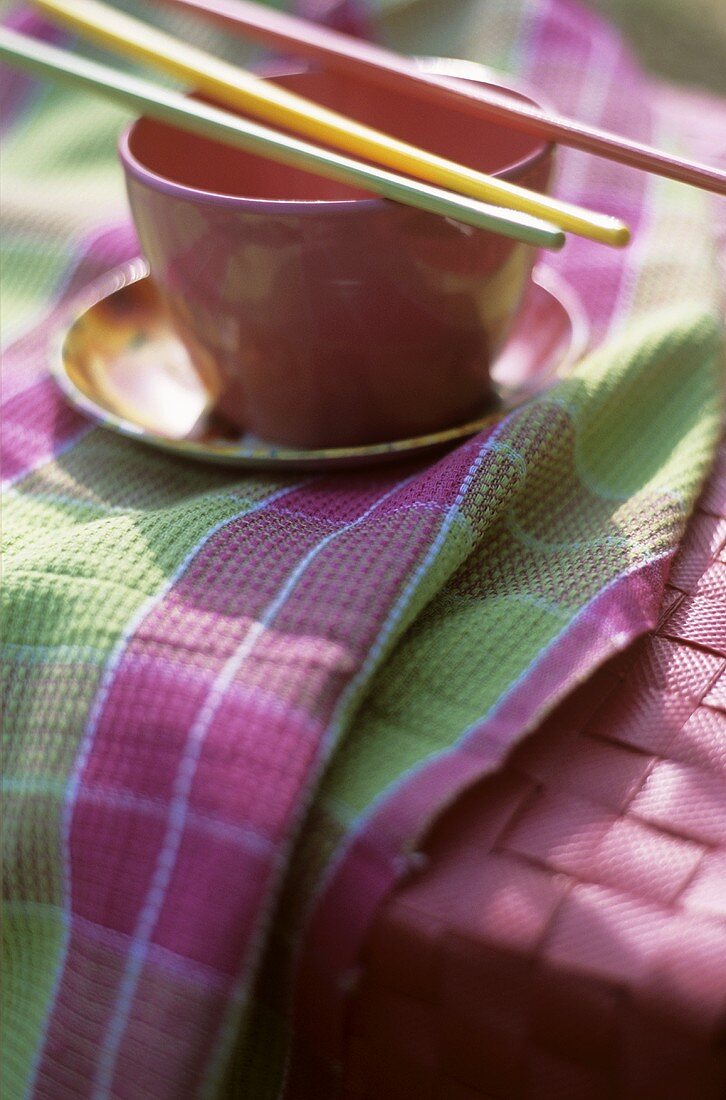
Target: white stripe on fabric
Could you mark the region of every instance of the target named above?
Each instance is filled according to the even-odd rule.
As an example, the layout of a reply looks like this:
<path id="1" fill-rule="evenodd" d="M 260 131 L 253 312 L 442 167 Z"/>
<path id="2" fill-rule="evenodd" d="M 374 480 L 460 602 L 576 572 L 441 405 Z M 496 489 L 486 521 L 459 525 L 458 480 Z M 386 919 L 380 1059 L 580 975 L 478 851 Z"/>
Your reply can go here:
<path id="1" fill-rule="evenodd" d="M 189 812 L 189 796 L 206 735 L 230 685 L 261 636 L 272 624 L 309 566 L 332 541 L 362 523 L 389 498 L 417 475 L 413 474 L 399 482 L 379 498 L 358 518 L 326 536 L 301 559 L 264 612 L 261 618 L 252 625 L 238 648 L 225 663 L 200 709 L 190 730 L 174 783 L 174 792 L 169 811 L 166 831 L 150 886 L 134 932 L 114 1011 L 101 1047 L 92 1093 L 93 1100 L 105 1100 L 110 1097 L 116 1061 L 152 936 L 163 906 L 180 847 Z"/>

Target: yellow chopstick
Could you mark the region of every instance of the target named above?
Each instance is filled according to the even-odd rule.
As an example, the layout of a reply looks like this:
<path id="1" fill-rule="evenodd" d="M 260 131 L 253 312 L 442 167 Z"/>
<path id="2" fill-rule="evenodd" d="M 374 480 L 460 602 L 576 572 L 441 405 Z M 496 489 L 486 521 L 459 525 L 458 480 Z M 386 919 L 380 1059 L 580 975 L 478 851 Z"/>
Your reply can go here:
<path id="1" fill-rule="evenodd" d="M 96 0 L 35 0 L 37 6 L 54 18 L 124 55 L 145 61 L 190 84 L 219 101 L 271 123 L 301 133 L 352 154 L 459 193 L 545 219 L 570 232 L 614 246 L 627 245 L 631 231 L 622 221 L 555 199 L 449 161 L 366 126 L 289 91 L 112 8 Z"/>

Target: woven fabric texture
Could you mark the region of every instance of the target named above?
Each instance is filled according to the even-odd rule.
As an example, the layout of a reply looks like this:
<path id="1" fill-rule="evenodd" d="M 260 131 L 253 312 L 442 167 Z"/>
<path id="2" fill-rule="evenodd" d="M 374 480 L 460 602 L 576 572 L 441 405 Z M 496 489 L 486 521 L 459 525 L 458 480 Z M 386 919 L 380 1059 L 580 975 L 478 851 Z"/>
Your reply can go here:
<path id="1" fill-rule="evenodd" d="M 458 793 L 502 764 L 514 745 L 582 680 L 656 621 L 666 575 L 696 497 L 710 469 L 720 424 L 722 281 L 718 253 L 719 211 L 708 196 L 571 154 L 560 157 L 559 193 L 628 216 L 639 236 L 625 255 L 576 240 L 551 264 L 575 286 L 592 326 L 594 350 L 550 391 L 434 463 L 330 477 L 243 476 L 162 457 L 102 431 L 65 405 L 46 373 L 76 287 L 133 251 L 112 153 L 121 113 L 4 76 L 10 119 L 1 168 L 11 196 L 10 328 L 16 335 L 3 360 L 4 604 L 4 1095 L 56 1099 L 274 1095 L 281 1086 L 290 1019 L 297 1013 L 297 1040 L 287 1079 L 291 1096 L 306 1061 L 326 1069 L 342 1060 L 348 988 L 377 905 L 406 873 L 419 835 Z M 480 59 L 541 81 L 560 106 L 633 134 L 692 149 L 724 118 L 720 104 L 703 101 L 694 111 L 644 78 L 616 34 L 567 0 L 538 5 L 482 4 Z M 289 1000 L 294 960 L 298 966 L 294 1010 Z M 16 21 L 42 29 L 23 12 Z"/>

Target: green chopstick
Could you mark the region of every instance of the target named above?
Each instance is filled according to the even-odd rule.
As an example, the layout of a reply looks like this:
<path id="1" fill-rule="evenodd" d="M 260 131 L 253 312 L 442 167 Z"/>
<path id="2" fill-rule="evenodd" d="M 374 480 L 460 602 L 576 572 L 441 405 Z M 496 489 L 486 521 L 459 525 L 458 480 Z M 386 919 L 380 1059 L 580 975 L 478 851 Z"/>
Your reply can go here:
<path id="1" fill-rule="evenodd" d="M 565 235 L 559 228 L 535 217 L 481 202 L 325 149 L 220 109 L 188 98 L 184 95 L 52 46 L 5 28 L 0 28 L 0 60 L 35 75 L 87 89 L 155 119 L 270 159 L 371 191 L 389 199 L 536 246 L 556 250 L 564 245 Z"/>

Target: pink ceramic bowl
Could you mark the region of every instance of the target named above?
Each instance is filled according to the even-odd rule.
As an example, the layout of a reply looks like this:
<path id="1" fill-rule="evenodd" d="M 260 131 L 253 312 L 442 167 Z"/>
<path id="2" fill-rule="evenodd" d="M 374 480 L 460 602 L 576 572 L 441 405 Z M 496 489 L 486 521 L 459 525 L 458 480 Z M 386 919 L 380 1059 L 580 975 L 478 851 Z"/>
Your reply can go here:
<path id="1" fill-rule="evenodd" d="M 120 147 L 132 212 L 143 250 L 179 334 L 216 397 L 218 410 L 237 426 L 262 439 L 298 447 L 333 447 L 393 440 L 444 429 L 478 415 L 490 392 L 489 364 L 501 344 L 526 287 L 534 255 L 531 247 L 248 155 L 142 117 L 123 136 Z M 542 191 L 548 187 L 554 148 L 499 124 L 475 123 L 448 108 L 436 108 L 331 74 L 306 71 L 274 75 L 278 83 L 391 133 L 463 163 Z M 469 76 L 472 65 L 436 62 L 436 72 Z"/>

